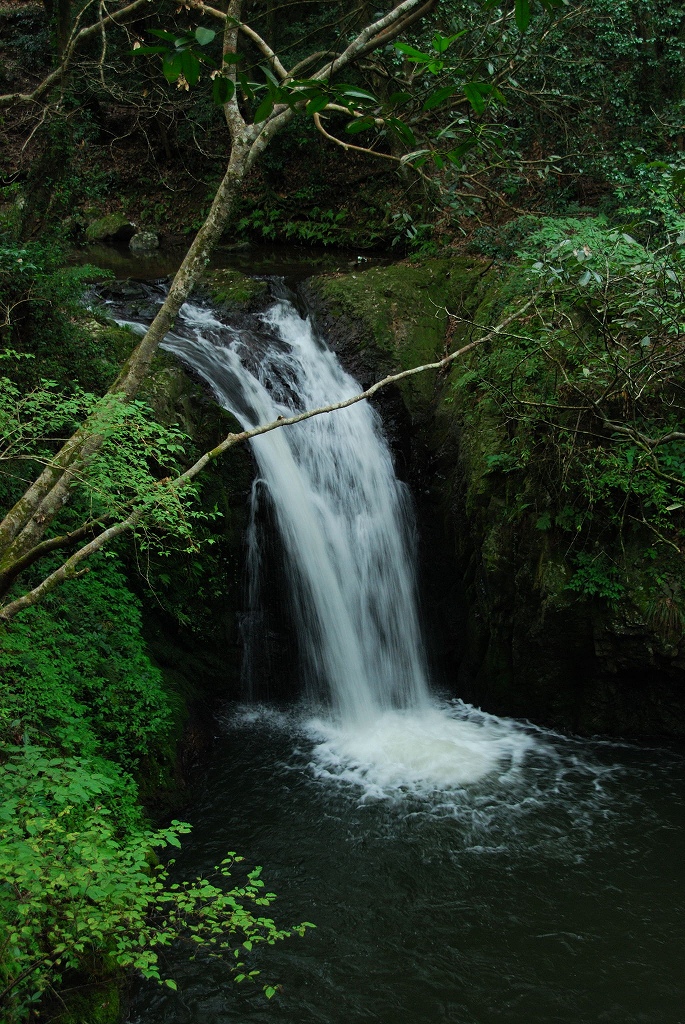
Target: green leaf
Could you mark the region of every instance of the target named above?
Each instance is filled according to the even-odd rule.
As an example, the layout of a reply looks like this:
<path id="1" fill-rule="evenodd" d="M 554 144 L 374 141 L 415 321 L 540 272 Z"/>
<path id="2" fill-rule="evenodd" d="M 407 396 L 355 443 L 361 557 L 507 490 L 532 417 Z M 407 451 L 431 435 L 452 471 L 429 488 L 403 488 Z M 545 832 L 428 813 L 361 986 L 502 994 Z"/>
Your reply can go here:
<path id="1" fill-rule="evenodd" d="M 356 86 L 343 84 L 335 86 L 334 90 L 337 95 L 341 97 L 353 99 L 363 99 L 378 104 L 379 100 L 371 93 Z"/>
<path id="2" fill-rule="evenodd" d="M 196 85 L 200 75 L 200 63 L 196 56 L 189 50 L 184 50 L 181 56 L 181 60 L 184 77 L 190 86 Z"/>
<path id="3" fill-rule="evenodd" d="M 374 119 L 371 117 L 362 117 L 349 122 L 346 126 L 346 132 L 350 134 L 356 134 L 374 127 Z"/>
<path id="4" fill-rule="evenodd" d="M 454 95 L 457 91 L 457 87 L 453 86 L 447 86 L 436 90 L 428 96 L 423 105 L 424 112 L 435 108 L 442 104 L 445 100 Z"/>
<path id="5" fill-rule="evenodd" d="M 515 7 L 515 18 L 516 24 L 521 32 L 525 32 L 529 25 L 531 19 L 530 0 L 516 0 Z"/>
<path id="6" fill-rule="evenodd" d="M 224 63 L 232 64 L 236 64 L 240 61 L 241 57 L 238 53 L 230 52 L 231 51 L 224 53 L 223 58 Z"/>
<path id="7" fill-rule="evenodd" d="M 416 147 L 417 141 L 412 129 L 404 122 L 394 117 L 390 117 L 385 120 L 388 127 L 398 135 L 405 144 L 411 147 Z"/>
<path id="8" fill-rule="evenodd" d="M 267 95 L 258 106 L 253 119 L 255 124 L 259 124 L 266 120 L 268 116 L 272 113 L 274 106 L 274 101 L 272 95 Z"/>
<path id="9" fill-rule="evenodd" d="M 426 159 L 426 155 L 430 153 L 430 149 L 420 149 L 404 155 L 400 160 L 400 164 L 415 163 L 419 166 L 424 163 Z"/>
<path id="10" fill-rule="evenodd" d="M 418 63 L 428 63 L 434 59 L 431 55 L 418 50 L 416 48 L 402 42 L 394 44 L 396 50 L 408 57 L 411 60 Z"/>
<path id="11" fill-rule="evenodd" d="M 164 982 L 165 985 L 176 992 L 178 987 L 176 982 L 172 979 L 165 979 Z"/>
<path id="12" fill-rule="evenodd" d="M 216 36 L 216 32 L 214 30 L 202 27 L 198 27 L 195 31 L 195 38 L 199 45 L 204 46 L 212 42 Z"/>
<path id="13" fill-rule="evenodd" d="M 274 89 L 278 89 L 280 85 L 279 81 L 271 70 L 268 66 L 263 65 L 261 68 L 264 74 L 267 81 Z"/>
<path id="14" fill-rule="evenodd" d="M 464 84 L 463 89 L 465 95 L 472 107 L 475 113 L 480 114 L 484 112 L 485 108 L 485 101 L 480 87 L 481 83 L 472 82 Z"/>
<path id="15" fill-rule="evenodd" d="M 213 81 L 213 102 L 217 105 L 222 106 L 233 98 L 235 87 L 233 82 L 221 75 L 217 75 Z"/>
<path id="16" fill-rule="evenodd" d="M 307 104 L 305 109 L 307 114 L 310 116 L 323 110 L 328 105 L 329 99 L 327 96 L 322 94 L 311 99 Z"/>
<path id="17" fill-rule="evenodd" d="M 435 51 L 439 53 L 444 53 L 454 41 L 466 34 L 467 30 L 464 29 L 448 37 L 443 36 L 439 33 L 436 33 L 432 40 L 432 44 Z"/>
<path id="18" fill-rule="evenodd" d="M 183 72 L 182 53 L 175 53 L 169 52 L 164 59 L 162 67 L 165 77 L 169 83 L 173 83 L 177 81 L 180 76 Z"/>
<path id="19" fill-rule="evenodd" d="M 238 80 L 246 97 L 250 101 L 254 101 L 255 95 L 251 85 L 248 81 L 244 72 L 238 72 Z"/>

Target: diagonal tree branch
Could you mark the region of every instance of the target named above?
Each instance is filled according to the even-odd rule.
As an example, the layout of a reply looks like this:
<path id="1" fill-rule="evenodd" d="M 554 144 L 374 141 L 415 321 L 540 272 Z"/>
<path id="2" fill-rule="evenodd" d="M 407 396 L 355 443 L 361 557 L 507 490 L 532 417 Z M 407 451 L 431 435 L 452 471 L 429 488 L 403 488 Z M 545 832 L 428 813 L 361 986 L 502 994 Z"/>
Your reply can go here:
<path id="1" fill-rule="evenodd" d="M 219 445 L 202 455 L 191 467 L 164 485 L 172 490 L 179 491 L 199 474 L 209 464 L 217 459 L 232 447 L 274 430 L 302 422 L 313 417 L 341 410 L 372 397 L 383 388 L 429 370 L 441 370 L 480 345 L 506 332 L 506 328 L 514 321 L 520 319 L 536 300 L 533 296 L 492 329 L 481 328 L 486 333 L 440 360 L 389 375 L 348 399 L 288 417 L 281 417 L 269 423 L 228 435 Z M 8 622 L 22 611 L 38 602 L 57 586 L 80 575 L 88 569 L 79 569 L 80 564 L 117 537 L 135 529 L 144 519 L 146 509 L 140 508 L 132 512 L 127 518 L 103 531 L 76 552 L 32 590 L 0 607 L 0 622 Z M 449 313 L 455 322 L 461 322 L 461 318 Z"/>
<path id="2" fill-rule="evenodd" d="M 164 302 L 143 338 L 123 367 L 108 393 L 132 398 L 149 369 L 152 359 L 208 262 L 212 251 L 224 230 L 245 178 L 274 135 L 291 120 L 306 101 L 294 107 L 278 104 L 267 119 L 259 124 L 247 124 L 239 108 L 236 93 L 223 108 L 231 140 L 231 150 L 226 171 L 217 191 L 206 219 L 189 248 L 174 279 Z M 0 574 L 12 571 L 13 564 L 36 545 L 57 513 L 69 499 L 69 492 L 79 470 L 102 444 L 95 418 L 84 424 L 57 454 L 50 467 L 46 468 L 0 523 Z M 384 45 L 406 27 L 407 19 L 433 8 L 435 0 L 405 0 L 364 28 L 340 54 L 322 65 L 313 77 L 323 83 L 375 46 Z M 225 52 L 235 52 L 238 34 L 241 29 L 242 0 L 228 0 L 223 45 Z M 79 40 L 101 31 L 101 23 L 115 22 L 138 11 L 147 0 L 135 0 L 113 16 L 108 16 L 76 34 L 70 48 L 71 55 Z M 235 65 L 228 70 L 235 82 Z"/>

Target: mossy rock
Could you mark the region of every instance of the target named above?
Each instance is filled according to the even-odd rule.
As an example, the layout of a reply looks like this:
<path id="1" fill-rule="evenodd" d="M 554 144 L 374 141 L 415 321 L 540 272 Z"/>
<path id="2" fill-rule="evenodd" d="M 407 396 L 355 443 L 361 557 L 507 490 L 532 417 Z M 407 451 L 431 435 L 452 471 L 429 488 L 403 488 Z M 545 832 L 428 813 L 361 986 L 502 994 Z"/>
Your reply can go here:
<path id="1" fill-rule="evenodd" d="M 212 301 L 215 305 L 226 309 L 247 311 L 255 308 L 268 297 L 268 283 L 263 280 L 254 279 L 235 270 L 227 268 L 210 269 L 202 276 L 201 287 L 207 291 Z"/>
<path id="2" fill-rule="evenodd" d="M 86 229 L 86 238 L 91 242 L 101 242 L 106 240 L 117 241 L 128 241 L 135 233 L 135 227 L 123 213 L 113 213 L 91 222 Z"/>
<path id="3" fill-rule="evenodd" d="M 481 264 L 474 260 L 446 257 L 417 262 L 404 262 L 351 273 L 322 275 L 312 280 L 309 290 L 316 304 L 324 308 L 327 321 L 337 321 L 338 333 L 353 333 L 358 348 L 375 353 L 379 374 L 408 369 L 438 360 L 448 352 L 446 346 L 455 323 L 450 314 L 459 313 L 472 303 L 482 272 Z M 427 373 L 403 381 L 400 385 L 404 401 L 412 415 L 423 415 L 434 400 L 435 374 Z"/>

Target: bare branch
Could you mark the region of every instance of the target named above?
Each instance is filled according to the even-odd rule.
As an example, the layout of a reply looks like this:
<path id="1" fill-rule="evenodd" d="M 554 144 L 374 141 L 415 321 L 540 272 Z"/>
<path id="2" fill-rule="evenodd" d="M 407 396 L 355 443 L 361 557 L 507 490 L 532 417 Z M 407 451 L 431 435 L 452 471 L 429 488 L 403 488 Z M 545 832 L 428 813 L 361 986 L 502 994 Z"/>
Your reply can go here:
<path id="1" fill-rule="evenodd" d="M 271 431 L 302 422 L 313 417 L 338 411 L 370 398 L 383 388 L 429 370 L 441 370 L 476 347 L 504 333 L 508 325 L 521 317 L 536 300 L 532 297 L 495 327 L 489 330 L 481 337 L 472 341 L 442 359 L 390 375 L 375 383 L 369 388 L 343 401 L 320 407 L 289 417 L 281 417 L 274 421 L 239 433 L 231 433 L 216 447 L 202 456 L 188 470 L 163 485 L 177 492 L 193 479 L 210 463 L 234 446 Z M 131 513 L 127 518 L 105 530 L 81 548 L 35 588 L 0 608 L 0 621 L 8 622 L 21 611 L 35 604 L 57 586 L 82 574 L 77 568 L 86 558 L 100 550 L 113 539 L 135 528 L 144 519 L 145 510 L 141 508 Z M 461 318 L 453 314 L 448 314 L 454 321 L 461 322 Z"/>
<path id="2" fill-rule="evenodd" d="M 7 107 L 17 103 L 29 103 L 40 102 L 47 93 L 54 87 L 60 84 L 70 67 L 77 50 L 92 37 L 104 31 L 106 24 L 121 24 L 127 22 L 133 16 L 138 14 L 143 7 L 147 6 L 150 0 L 134 0 L 130 4 L 111 14 L 102 13 L 98 21 L 76 33 L 70 41 L 57 68 L 52 72 L 30 93 L 13 93 L 0 95 L 0 108 Z"/>
<path id="3" fill-rule="evenodd" d="M 323 137 L 347 151 L 351 150 L 371 155 L 394 162 L 399 165 L 402 162 L 400 158 L 390 154 L 385 154 L 366 147 L 361 147 L 344 141 L 329 133 L 324 127 L 319 113 L 313 114 L 313 120 L 317 129 Z M 349 113 L 349 111 L 344 112 Z"/>
<path id="4" fill-rule="evenodd" d="M 289 75 L 274 51 L 260 35 L 245 23 L 240 23 L 240 31 L 255 44 L 262 54 L 268 59 L 271 66 L 281 80 L 286 79 Z"/>

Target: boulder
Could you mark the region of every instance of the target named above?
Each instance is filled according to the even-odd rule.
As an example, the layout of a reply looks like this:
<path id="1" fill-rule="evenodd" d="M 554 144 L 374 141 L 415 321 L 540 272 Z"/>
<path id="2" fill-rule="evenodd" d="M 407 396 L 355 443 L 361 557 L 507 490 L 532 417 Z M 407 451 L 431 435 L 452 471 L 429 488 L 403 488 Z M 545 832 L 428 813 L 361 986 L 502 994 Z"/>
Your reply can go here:
<path id="1" fill-rule="evenodd" d="M 126 216 L 120 213 L 113 213 L 93 221 L 86 227 L 86 238 L 91 242 L 127 242 L 135 233 L 135 227 Z"/>
<path id="2" fill-rule="evenodd" d="M 151 231 L 141 231 L 136 233 L 130 238 L 129 245 L 131 252 L 135 255 L 148 255 L 154 253 L 159 247 L 159 236 L 155 233 Z"/>

